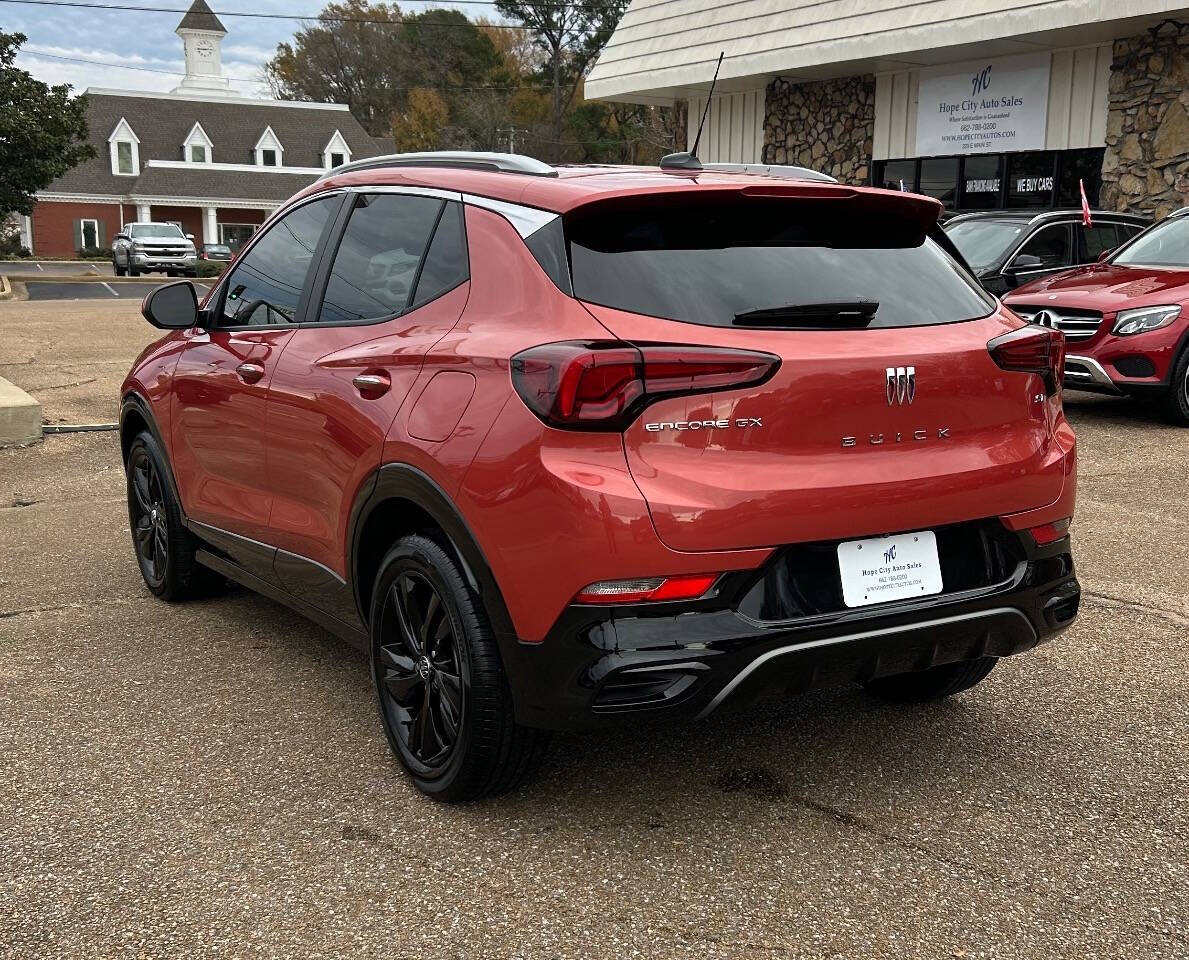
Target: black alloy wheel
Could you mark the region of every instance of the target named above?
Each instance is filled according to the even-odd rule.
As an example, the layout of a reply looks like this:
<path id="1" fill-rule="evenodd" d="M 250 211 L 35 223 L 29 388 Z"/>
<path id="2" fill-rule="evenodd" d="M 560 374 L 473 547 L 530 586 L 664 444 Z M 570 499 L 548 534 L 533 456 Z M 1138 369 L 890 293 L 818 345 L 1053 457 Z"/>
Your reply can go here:
<path id="1" fill-rule="evenodd" d="M 165 504 L 165 491 L 160 473 L 146 447 L 140 445 L 132 453 L 128 465 L 130 496 L 129 507 L 134 543 L 142 573 L 146 582 L 155 592 L 164 585 L 169 571 L 169 519 Z"/>
<path id="2" fill-rule="evenodd" d="M 1165 405 L 1169 420 L 1174 424 L 1180 426 L 1189 426 L 1189 344 L 1187 344 L 1174 362 L 1170 374 L 1170 387 L 1166 397 Z"/>
<path id="3" fill-rule="evenodd" d="M 221 585 L 223 579 L 196 561 L 196 542 L 185 525 L 181 509 L 175 498 L 166 460 L 152 434 L 146 430 L 138 434 L 129 446 L 125 463 L 129 520 L 137 562 L 146 585 L 153 594 L 164 600 L 178 601 L 211 594 Z"/>
<path id="4" fill-rule="evenodd" d="M 532 776 L 541 764 L 549 741 L 549 733 L 517 724 L 511 693 L 488 612 L 482 598 L 467 579 L 450 543 L 439 530 L 432 536 L 409 534 L 400 538 L 380 561 L 370 599 L 371 666 L 381 720 L 391 748 L 420 792 L 440 802 L 462 802 L 510 790 Z"/>
<path id="5" fill-rule="evenodd" d="M 439 592 L 429 578 L 416 571 L 402 571 L 390 587 L 382 608 L 378 671 L 383 706 L 403 758 L 410 768 L 424 775 L 442 771 L 458 741 L 465 710 L 464 688 L 469 684 L 469 672 L 453 620 Z"/>

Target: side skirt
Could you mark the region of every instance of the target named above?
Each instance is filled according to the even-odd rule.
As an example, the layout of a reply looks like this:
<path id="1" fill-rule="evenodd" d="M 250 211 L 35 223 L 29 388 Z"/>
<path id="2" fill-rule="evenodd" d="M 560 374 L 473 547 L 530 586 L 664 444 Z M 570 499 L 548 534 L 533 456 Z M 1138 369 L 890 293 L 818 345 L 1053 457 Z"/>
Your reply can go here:
<path id="1" fill-rule="evenodd" d="M 264 580 L 231 561 L 200 547 L 196 552 L 196 560 L 205 566 L 268 598 L 284 605 L 366 652 L 370 644 L 368 635 L 361 629 L 347 624 L 294 596 L 275 584 Z"/>

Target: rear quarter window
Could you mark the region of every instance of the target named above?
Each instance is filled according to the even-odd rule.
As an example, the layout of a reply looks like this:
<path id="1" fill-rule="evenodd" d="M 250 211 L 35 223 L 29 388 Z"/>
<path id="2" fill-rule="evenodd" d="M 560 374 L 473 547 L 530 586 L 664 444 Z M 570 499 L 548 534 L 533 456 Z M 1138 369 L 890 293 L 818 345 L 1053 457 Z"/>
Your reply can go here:
<path id="1" fill-rule="evenodd" d="M 566 222 L 574 295 L 582 300 L 640 314 L 710 326 L 733 326 L 738 315 L 796 305 L 864 301 L 878 302 L 870 327 L 904 327 L 964 321 L 989 314 L 996 304 L 918 221 L 879 209 L 865 209 L 862 200 L 814 200 L 733 195 L 726 197 L 634 198 L 630 204 L 596 204 L 573 211 Z"/>

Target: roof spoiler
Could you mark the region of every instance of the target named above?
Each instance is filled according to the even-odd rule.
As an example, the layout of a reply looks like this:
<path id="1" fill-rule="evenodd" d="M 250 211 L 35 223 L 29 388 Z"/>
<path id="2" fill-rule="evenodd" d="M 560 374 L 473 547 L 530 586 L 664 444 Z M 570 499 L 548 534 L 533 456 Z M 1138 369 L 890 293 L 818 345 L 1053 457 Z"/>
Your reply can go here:
<path id="1" fill-rule="evenodd" d="M 466 151 L 435 151 L 385 155 L 357 160 L 332 169 L 320 177 L 320 181 L 339 174 L 392 167 L 421 166 L 447 167 L 538 176 L 556 177 L 558 173 L 554 167 L 532 157 L 509 153 Z"/>

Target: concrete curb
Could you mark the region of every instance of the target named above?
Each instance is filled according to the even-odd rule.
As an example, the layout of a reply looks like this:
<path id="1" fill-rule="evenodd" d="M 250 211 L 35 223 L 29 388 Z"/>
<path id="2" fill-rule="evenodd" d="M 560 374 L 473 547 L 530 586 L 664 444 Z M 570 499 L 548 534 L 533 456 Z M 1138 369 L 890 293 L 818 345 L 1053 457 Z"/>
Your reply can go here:
<path id="1" fill-rule="evenodd" d="M 0 275 L 0 300 L 6 300 L 13 299 L 13 291 L 12 286 L 7 277 L 1 274 Z"/>
<path id="2" fill-rule="evenodd" d="M 40 403 L 19 388 L 0 377 L 0 447 L 26 445 L 40 440 L 42 436 L 42 419 Z"/>

